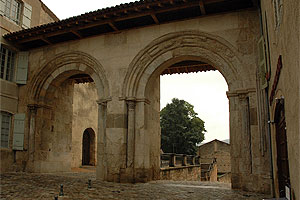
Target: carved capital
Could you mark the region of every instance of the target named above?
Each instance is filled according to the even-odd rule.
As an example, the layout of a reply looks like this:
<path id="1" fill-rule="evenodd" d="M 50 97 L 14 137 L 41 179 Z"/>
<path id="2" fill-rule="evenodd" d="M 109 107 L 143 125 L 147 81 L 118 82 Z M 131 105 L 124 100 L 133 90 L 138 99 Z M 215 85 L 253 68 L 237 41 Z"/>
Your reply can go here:
<path id="1" fill-rule="evenodd" d="M 101 105 L 102 106 L 107 106 L 107 102 L 112 100 L 111 97 L 109 98 L 103 99 L 99 99 L 96 101 L 99 106 Z"/>
<path id="2" fill-rule="evenodd" d="M 130 100 L 126 101 L 126 102 L 128 106 L 129 111 L 130 110 L 134 110 L 135 108 L 135 106 L 136 102 L 132 100 Z"/>
<path id="3" fill-rule="evenodd" d="M 41 107 L 42 106 L 40 106 L 36 104 L 28 104 L 27 106 L 30 112 L 31 113 L 36 114 L 37 113 L 37 109 Z"/>

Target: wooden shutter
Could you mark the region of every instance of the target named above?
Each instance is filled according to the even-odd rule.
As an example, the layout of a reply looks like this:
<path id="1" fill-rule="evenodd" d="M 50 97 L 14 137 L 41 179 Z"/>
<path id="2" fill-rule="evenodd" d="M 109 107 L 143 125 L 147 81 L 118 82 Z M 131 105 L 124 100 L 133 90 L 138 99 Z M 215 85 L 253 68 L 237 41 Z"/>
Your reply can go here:
<path id="1" fill-rule="evenodd" d="M 16 76 L 16 83 L 19 84 L 26 84 L 27 80 L 28 66 L 28 57 L 29 53 L 27 52 L 19 52 L 18 55 L 17 69 Z"/>
<path id="2" fill-rule="evenodd" d="M 13 150 L 23 150 L 24 144 L 24 140 L 25 122 L 25 115 L 24 113 L 14 114 L 14 126 L 13 143 Z"/>
<path id="3" fill-rule="evenodd" d="M 32 7 L 28 4 L 24 2 L 23 11 L 22 24 L 22 28 L 30 28 L 31 23 Z"/>
<path id="4" fill-rule="evenodd" d="M 266 72 L 266 64 L 265 53 L 265 49 L 264 45 L 265 45 L 264 41 L 264 37 L 263 36 L 259 39 L 258 44 L 258 59 L 259 71 L 260 83 L 261 89 L 265 89 L 267 87 Z"/>
<path id="5" fill-rule="evenodd" d="M 5 0 L 0 0 L 0 15 L 4 15 L 5 9 Z"/>

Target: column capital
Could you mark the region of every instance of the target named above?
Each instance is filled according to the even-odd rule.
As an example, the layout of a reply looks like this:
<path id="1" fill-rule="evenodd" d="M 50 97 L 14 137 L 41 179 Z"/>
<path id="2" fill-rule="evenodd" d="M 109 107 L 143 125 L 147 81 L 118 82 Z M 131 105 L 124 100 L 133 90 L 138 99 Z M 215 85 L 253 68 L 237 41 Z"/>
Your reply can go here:
<path id="1" fill-rule="evenodd" d="M 28 104 L 27 106 L 31 113 L 36 113 L 38 108 L 42 107 L 41 106 L 37 104 Z"/>
<path id="2" fill-rule="evenodd" d="M 96 100 L 97 104 L 99 105 L 106 106 L 108 101 L 111 101 L 112 99 L 110 96 L 109 98 L 101 99 Z"/>
<path id="3" fill-rule="evenodd" d="M 245 99 L 250 93 L 255 93 L 256 91 L 256 89 L 254 88 L 248 88 L 246 89 L 239 89 L 231 91 L 227 91 L 226 94 L 228 98 L 234 97 L 238 97 L 241 100 Z"/>
<path id="4" fill-rule="evenodd" d="M 136 101 L 132 100 L 126 100 L 127 106 L 128 104 L 128 109 L 130 110 L 134 110 L 135 108 Z"/>

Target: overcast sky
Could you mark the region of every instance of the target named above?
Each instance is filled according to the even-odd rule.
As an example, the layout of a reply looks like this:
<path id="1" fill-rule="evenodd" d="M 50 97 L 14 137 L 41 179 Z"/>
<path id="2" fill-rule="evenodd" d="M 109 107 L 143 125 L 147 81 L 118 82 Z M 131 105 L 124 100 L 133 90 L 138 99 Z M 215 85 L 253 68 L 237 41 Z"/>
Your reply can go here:
<path id="1" fill-rule="evenodd" d="M 200 118 L 205 121 L 205 126 L 207 131 L 204 142 L 208 142 L 214 139 L 224 140 L 229 138 L 229 111 L 228 100 L 226 96 L 226 92 L 228 89 L 226 82 L 222 75 L 217 71 L 212 71 L 210 72 L 203 72 L 175 75 L 167 75 L 161 76 L 161 108 L 163 108 L 166 104 L 171 102 L 171 99 L 175 97 L 186 101 L 194 105 L 194 109 Z M 76 0 L 42 0 L 57 16 L 59 19 L 63 19 L 99 9 L 114 6 L 123 3 L 133 2 L 129 0 L 86 0 L 82 1 Z"/>

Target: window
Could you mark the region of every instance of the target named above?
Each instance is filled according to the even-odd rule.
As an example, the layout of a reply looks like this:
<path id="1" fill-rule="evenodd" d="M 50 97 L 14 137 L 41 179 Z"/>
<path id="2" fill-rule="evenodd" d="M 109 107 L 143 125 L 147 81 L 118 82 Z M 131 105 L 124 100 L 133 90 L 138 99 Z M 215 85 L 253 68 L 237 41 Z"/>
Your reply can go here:
<path id="1" fill-rule="evenodd" d="M 0 78 L 3 79 L 10 81 L 13 81 L 14 79 L 14 75 L 15 57 L 15 52 L 12 51 L 6 48 L 1 45 L 0 54 L 0 63 L 1 71 Z"/>
<path id="2" fill-rule="evenodd" d="M 5 112 L 1 112 L 0 118 L 1 124 L 1 131 L 0 138 L 1 142 L 0 147 L 3 148 L 8 148 L 9 146 L 9 136 L 10 128 L 11 118 L 11 114 Z"/>
<path id="3" fill-rule="evenodd" d="M 20 16 L 21 4 L 19 1 L 13 0 L 6 0 L 5 2 L 5 6 L 4 15 L 15 22 L 15 23 L 19 24 L 20 20 Z"/>

